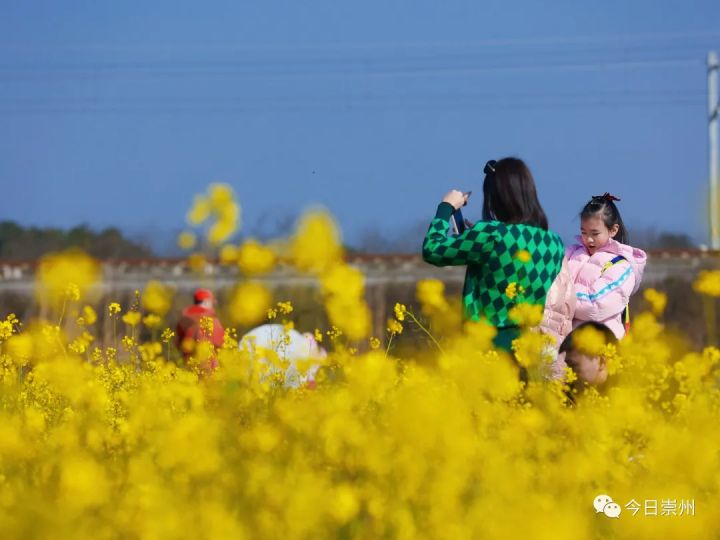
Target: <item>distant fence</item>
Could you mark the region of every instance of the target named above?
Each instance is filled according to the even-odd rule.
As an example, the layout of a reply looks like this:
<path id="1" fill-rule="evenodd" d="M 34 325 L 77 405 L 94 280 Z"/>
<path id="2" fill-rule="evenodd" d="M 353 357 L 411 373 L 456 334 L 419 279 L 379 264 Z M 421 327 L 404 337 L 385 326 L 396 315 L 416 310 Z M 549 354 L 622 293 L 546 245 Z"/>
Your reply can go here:
<path id="1" fill-rule="evenodd" d="M 102 261 L 103 275 L 103 287 L 115 292 L 133 291 L 142 288 L 150 280 L 160 280 L 172 285 L 179 291 L 190 291 L 200 286 L 206 286 L 211 283 L 220 289 L 235 284 L 241 275 L 235 265 L 223 265 L 216 263 L 207 263 L 203 272 L 199 273 L 189 268 L 185 259 L 148 259 L 141 260 Z M 375 255 L 352 255 L 347 258 L 348 263 L 358 268 L 365 274 L 367 287 L 397 284 L 414 283 L 422 279 L 436 278 L 446 283 L 462 283 L 464 276 L 464 267 L 436 267 L 424 262 L 419 255 L 393 254 Z M 645 284 L 656 284 L 668 278 L 692 279 L 701 269 L 720 269 L 720 251 L 694 250 L 659 250 L 648 252 L 649 259 L 644 278 Z M 23 262 L 0 261 L 0 292 L 31 293 L 33 285 L 35 262 Z M 317 286 L 315 278 L 284 265 L 279 265 L 272 273 L 257 278 L 271 287 L 281 285 Z"/>
<path id="2" fill-rule="evenodd" d="M 199 287 L 209 287 L 221 294 L 236 283 L 241 276 L 237 266 L 208 263 L 201 273 L 191 270 L 184 259 L 111 260 L 102 262 L 103 282 L 96 298 L 118 300 L 127 305 L 136 290 L 142 290 L 149 280 L 160 280 L 176 289 L 179 302 L 187 301 L 192 291 Z M 436 267 L 424 262 L 419 255 L 384 255 L 351 255 L 346 258 L 348 262 L 362 271 L 366 279 L 367 300 L 373 315 L 373 330 L 376 335 L 383 335 L 385 321 L 395 301 L 411 303 L 415 285 L 419 280 L 433 278 L 443 281 L 450 293 L 457 293 L 461 288 L 465 271 L 464 267 Z M 659 250 L 648 252 L 649 260 L 643 280 L 643 286 L 657 286 L 669 280 L 691 282 L 702 269 L 720 269 L 720 252 L 697 250 Z M 0 312 L 15 311 L 20 317 L 31 317 L 39 311 L 33 300 L 35 262 L 0 261 Z M 280 265 L 272 272 L 256 279 L 282 294 L 294 293 L 286 299 L 294 300 L 298 292 L 318 289 L 318 282 L 314 277 L 299 272 L 289 266 Z"/>

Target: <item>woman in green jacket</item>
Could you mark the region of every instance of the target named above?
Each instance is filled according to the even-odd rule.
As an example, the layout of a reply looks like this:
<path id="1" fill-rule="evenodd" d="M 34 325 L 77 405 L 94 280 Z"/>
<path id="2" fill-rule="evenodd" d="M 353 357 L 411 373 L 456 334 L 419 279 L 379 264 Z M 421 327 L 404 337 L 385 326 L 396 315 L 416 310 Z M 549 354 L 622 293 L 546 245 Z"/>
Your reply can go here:
<path id="1" fill-rule="evenodd" d="M 506 290 L 511 283 L 516 283 L 519 290 L 522 286 L 522 301 L 543 306 L 548 290 L 561 268 L 564 252 L 564 246 L 559 236 L 548 230 L 548 221 L 538 199 L 534 180 L 530 171 L 522 160 L 515 158 L 506 158 L 499 161 L 489 160 L 484 170 L 482 221 L 476 223 L 456 236 L 448 236 L 451 215 L 468 201 L 462 192 L 455 190 L 448 192 L 439 205 L 423 242 L 423 257 L 425 261 L 436 266 L 467 265 L 463 294 L 463 309 L 465 318 L 471 320 L 486 320 L 498 329 L 495 346 L 510 352 L 512 340 L 519 336 L 521 329 L 509 318 L 509 311 L 519 299 L 507 295 Z"/>

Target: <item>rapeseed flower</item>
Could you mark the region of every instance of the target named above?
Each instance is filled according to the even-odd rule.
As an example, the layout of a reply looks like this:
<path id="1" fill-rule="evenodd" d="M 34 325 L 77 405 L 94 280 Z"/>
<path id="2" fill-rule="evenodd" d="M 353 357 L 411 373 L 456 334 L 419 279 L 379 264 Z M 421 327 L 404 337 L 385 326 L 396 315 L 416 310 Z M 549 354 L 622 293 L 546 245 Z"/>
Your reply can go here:
<path id="1" fill-rule="evenodd" d="M 230 244 L 226 244 L 221 247 L 219 255 L 220 262 L 223 264 L 228 264 L 235 263 L 237 260 L 239 251 L 237 246 Z"/>
<path id="2" fill-rule="evenodd" d="M 142 316 L 140 312 L 136 311 L 130 311 L 123 315 L 122 320 L 123 322 L 132 327 L 136 326 L 141 322 Z"/>
<path id="3" fill-rule="evenodd" d="M 693 284 L 693 287 L 695 291 L 701 294 L 713 297 L 720 297 L 720 270 L 705 270 L 700 272 L 698 277 Z"/>
<path id="4" fill-rule="evenodd" d="M 340 234 L 333 219 L 326 211 L 315 211 L 306 214 L 301 218 L 289 246 L 290 256 L 293 263 L 298 269 L 320 274 L 342 259 L 343 251 L 340 240 Z"/>
<path id="5" fill-rule="evenodd" d="M 153 329 L 160 327 L 162 325 L 163 319 L 159 316 L 153 313 L 151 313 L 143 317 L 142 321 L 144 325 L 148 328 Z"/>
<path id="6" fill-rule="evenodd" d="M 391 335 L 400 334 L 403 332 L 403 325 L 397 320 L 393 318 L 389 318 L 387 322 L 387 330 Z"/>
<path id="7" fill-rule="evenodd" d="M 101 282 L 102 274 L 98 263 L 83 252 L 78 250 L 69 250 L 64 252 L 49 254 L 42 258 L 39 263 L 35 275 L 35 290 L 37 298 L 43 301 L 48 301 L 57 308 L 65 300 L 75 301 L 86 298 L 91 290 Z"/>
<path id="8" fill-rule="evenodd" d="M 664 312 L 667 302 L 667 295 L 657 290 L 652 288 L 647 288 L 643 294 L 643 298 L 650 304 L 651 310 L 655 316 L 660 316 Z"/>
<path id="9" fill-rule="evenodd" d="M 211 203 L 208 197 L 203 195 L 197 195 L 194 199 L 193 204 L 188 213 L 186 219 L 189 225 L 196 226 L 200 225 L 210 218 L 212 208 Z"/>
<path id="10" fill-rule="evenodd" d="M 416 288 L 416 297 L 421 305 L 422 314 L 430 315 L 436 313 L 443 313 L 449 309 L 449 305 L 445 296 L 445 287 L 444 283 L 436 279 L 427 279 L 418 281 Z"/>
<path id="11" fill-rule="evenodd" d="M 158 281 L 152 280 L 147 283 L 142 293 L 141 300 L 141 304 L 144 309 L 161 318 L 168 313 L 172 306 L 173 296 L 173 292 L 171 288 Z"/>
<path id="12" fill-rule="evenodd" d="M 266 274 L 272 270 L 276 263 L 276 257 L 274 251 L 255 240 L 251 239 L 244 242 L 238 249 L 236 261 L 239 268 L 246 276 L 254 276 Z"/>
<path id="13" fill-rule="evenodd" d="M 531 254 L 526 250 L 518 250 L 515 255 L 516 258 L 522 263 L 528 263 L 531 259 Z"/>
<path id="14" fill-rule="evenodd" d="M 539 325 L 542 320 L 543 314 L 543 306 L 538 304 L 520 303 L 511 308 L 508 314 L 511 320 L 522 327 L 535 327 Z"/>
<path id="15" fill-rule="evenodd" d="M 508 298 L 513 299 L 517 298 L 518 296 L 522 296 L 524 293 L 524 288 L 516 282 L 512 282 L 508 284 L 505 290 L 505 294 Z"/>
<path id="16" fill-rule="evenodd" d="M 97 314 L 92 306 L 86 305 L 82 308 L 80 316 L 77 320 L 78 325 L 83 326 L 92 326 L 97 320 Z"/>
<path id="17" fill-rule="evenodd" d="M 196 247 L 197 241 L 197 237 L 193 232 L 189 231 L 184 231 L 178 235 L 177 242 L 178 247 L 184 250 L 188 251 Z"/>
<path id="18" fill-rule="evenodd" d="M 249 326 L 259 322 L 265 318 L 268 313 L 272 300 L 272 296 L 269 290 L 260 282 L 242 282 L 236 286 L 230 296 L 227 306 L 228 311 L 232 320 L 237 324 L 245 326 Z"/>
<path id="19" fill-rule="evenodd" d="M 271 308 L 285 329 L 272 350 L 238 345 L 238 331 L 228 327 L 220 350 L 206 343 L 191 347 L 183 360 L 171 344 L 175 333 L 167 327 L 160 338 L 124 325 L 118 336 L 86 331 L 98 316 L 72 306 L 67 311 L 86 325 L 58 325 L 58 317 L 21 326 L 16 316 L 0 321 L 0 529 L 9 538 L 131 537 L 136 538 L 514 538 L 519 522 L 529 538 L 708 538 L 719 533 L 711 510 L 720 504 L 717 482 L 720 459 L 708 427 L 718 422 L 718 348 L 679 349 L 654 314 L 661 314 L 662 292 L 648 299 L 653 312 L 635 315 L 631 334 L 615 345 L 581 333 L 578 344 L 590 354 L 602 354 L 611 376 L 608 387 L 575 394 L 574 371 L 567 369 L 565 380 L 550 382 L 541 377 L 555 349 L 533 327 L 538 307 L 523 303 L 521 287 L 515 285 L 516 320 L 527 327 L 515 344 L 515 358 L 492 347 L 496 329 L 485 322 L 464 321 L 463 331 L 443 336 L 438 350 L 408 331 L 392 356 L 379 350 L 380 339 L 369 337 L 370 352 L 362 353 L 355 346 L 370 336 L 363 275 L 342 261 L 340 245 L 316 267 L 298 265 L 318 278 L 332 327 L 314 332 L 317 342 L 327 335 L 327 357 L 291 359 L 288 333 L 298 308 L 288 301 L 275 302 L 262 282 L 239 282 L 245 293 L 220 304 L 260 323 Z M 207 193 L 193 219 L 233 221 L 232 192 L 216 187 Z M 144 325 L 160 330 L 173 305 L 168 296 L 152 301 L 147 286 L 140 301 L 130 302 L 129 313 L 145 312 Z M 445 309 L 444 289 L 432 280 L 416 289 L 424 313 L 449 319 L 456 306 Z M 389 343 L 410 323 L 432 333 L 400 302 L 388 323 Z M 617 520 L 595 512 L 592 500 L 600 493 L 608 493 L 623 509 Z M 70 277 L 54 293 L 60 306 L 74 302 L 64 286 L 76 282 L 83 303 L 92 290 Z M 628 501 L 658 501 L 658 516 L 632 515 Z M 713 301 L 711 279 L 703 276 L 705 300 Z M 111 324 L 120 319 L 121 306 L 115 302 Z"/>

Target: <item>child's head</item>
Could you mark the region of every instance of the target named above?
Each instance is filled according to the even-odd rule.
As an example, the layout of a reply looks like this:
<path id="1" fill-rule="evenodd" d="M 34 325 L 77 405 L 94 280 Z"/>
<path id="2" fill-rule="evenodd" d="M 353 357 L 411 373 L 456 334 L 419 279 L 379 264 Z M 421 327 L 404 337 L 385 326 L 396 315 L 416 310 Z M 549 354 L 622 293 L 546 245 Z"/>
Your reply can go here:
<path id="1" fill-rule="evenodd" d="M 597 333 L 602 338 L 603 344 L 616 343 L 617 339 L 611 330 L 606 326 L 597 322 L 589 321 L 580 325 L 567 336 L 559 348 L 559 353 L 564 355 L 564 360 L 568 367 L 572 369 L 577 377 L 577 384 L 581 389 L 584 385 L 597 386 L 604 384 L 608 377 L 607 360 L 600 354 L 589 354 L 582 343 L 578 343 L 578 336 L 586 331 L 596 335 L 591 337 L 598 338 Z"/>
<path id="2" fill-rule="evenodd" d="M 531 225 L 548 230 L 548 221 L 546 215 L 538 199 L 534 179 L 527 165 L 521 159 L 509 157 L 497 161 L 491 160 L 486 164 L 484 169 L 485 177 L 483 185 L 483 209 L 482 214 L 485 221 L 496 220 L 506 223 Z"/>
<path id="3" fill-rule="evenodd" d="M 611 238 L 625 244 L 628 242 L 628 236 L 618 209 L 615 202 L 621 200 L 608 193 L 601 196 L 594 196 L 584 207 L 580 213 L 581 227 L 581 235 L 583 244 L 591 255 L 600 248 L 606 245 Z"/>

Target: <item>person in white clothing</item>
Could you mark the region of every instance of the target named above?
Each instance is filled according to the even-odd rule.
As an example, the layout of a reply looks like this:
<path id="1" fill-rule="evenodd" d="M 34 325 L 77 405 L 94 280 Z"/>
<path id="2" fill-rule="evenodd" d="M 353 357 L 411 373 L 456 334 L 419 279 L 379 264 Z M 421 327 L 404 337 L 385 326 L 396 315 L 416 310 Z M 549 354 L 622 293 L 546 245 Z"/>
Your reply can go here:
<path id="1" fill-rule="evenodd" d="M 287 329 L 281 324 L 265 324 L 251 330 L 242 337 L 239 345 L 241 350 L 247 350 L 252 356 L 253 363 L 261 364 L 268 370 L 262 377 L 269 377 L 284 371 L 284 388 L 296 388 L 306 385 L 314 386 L 314 377 L 327 355 L 326 351 L 320 346 L 311 333 L 301 333 L 294 329 Z"/>

